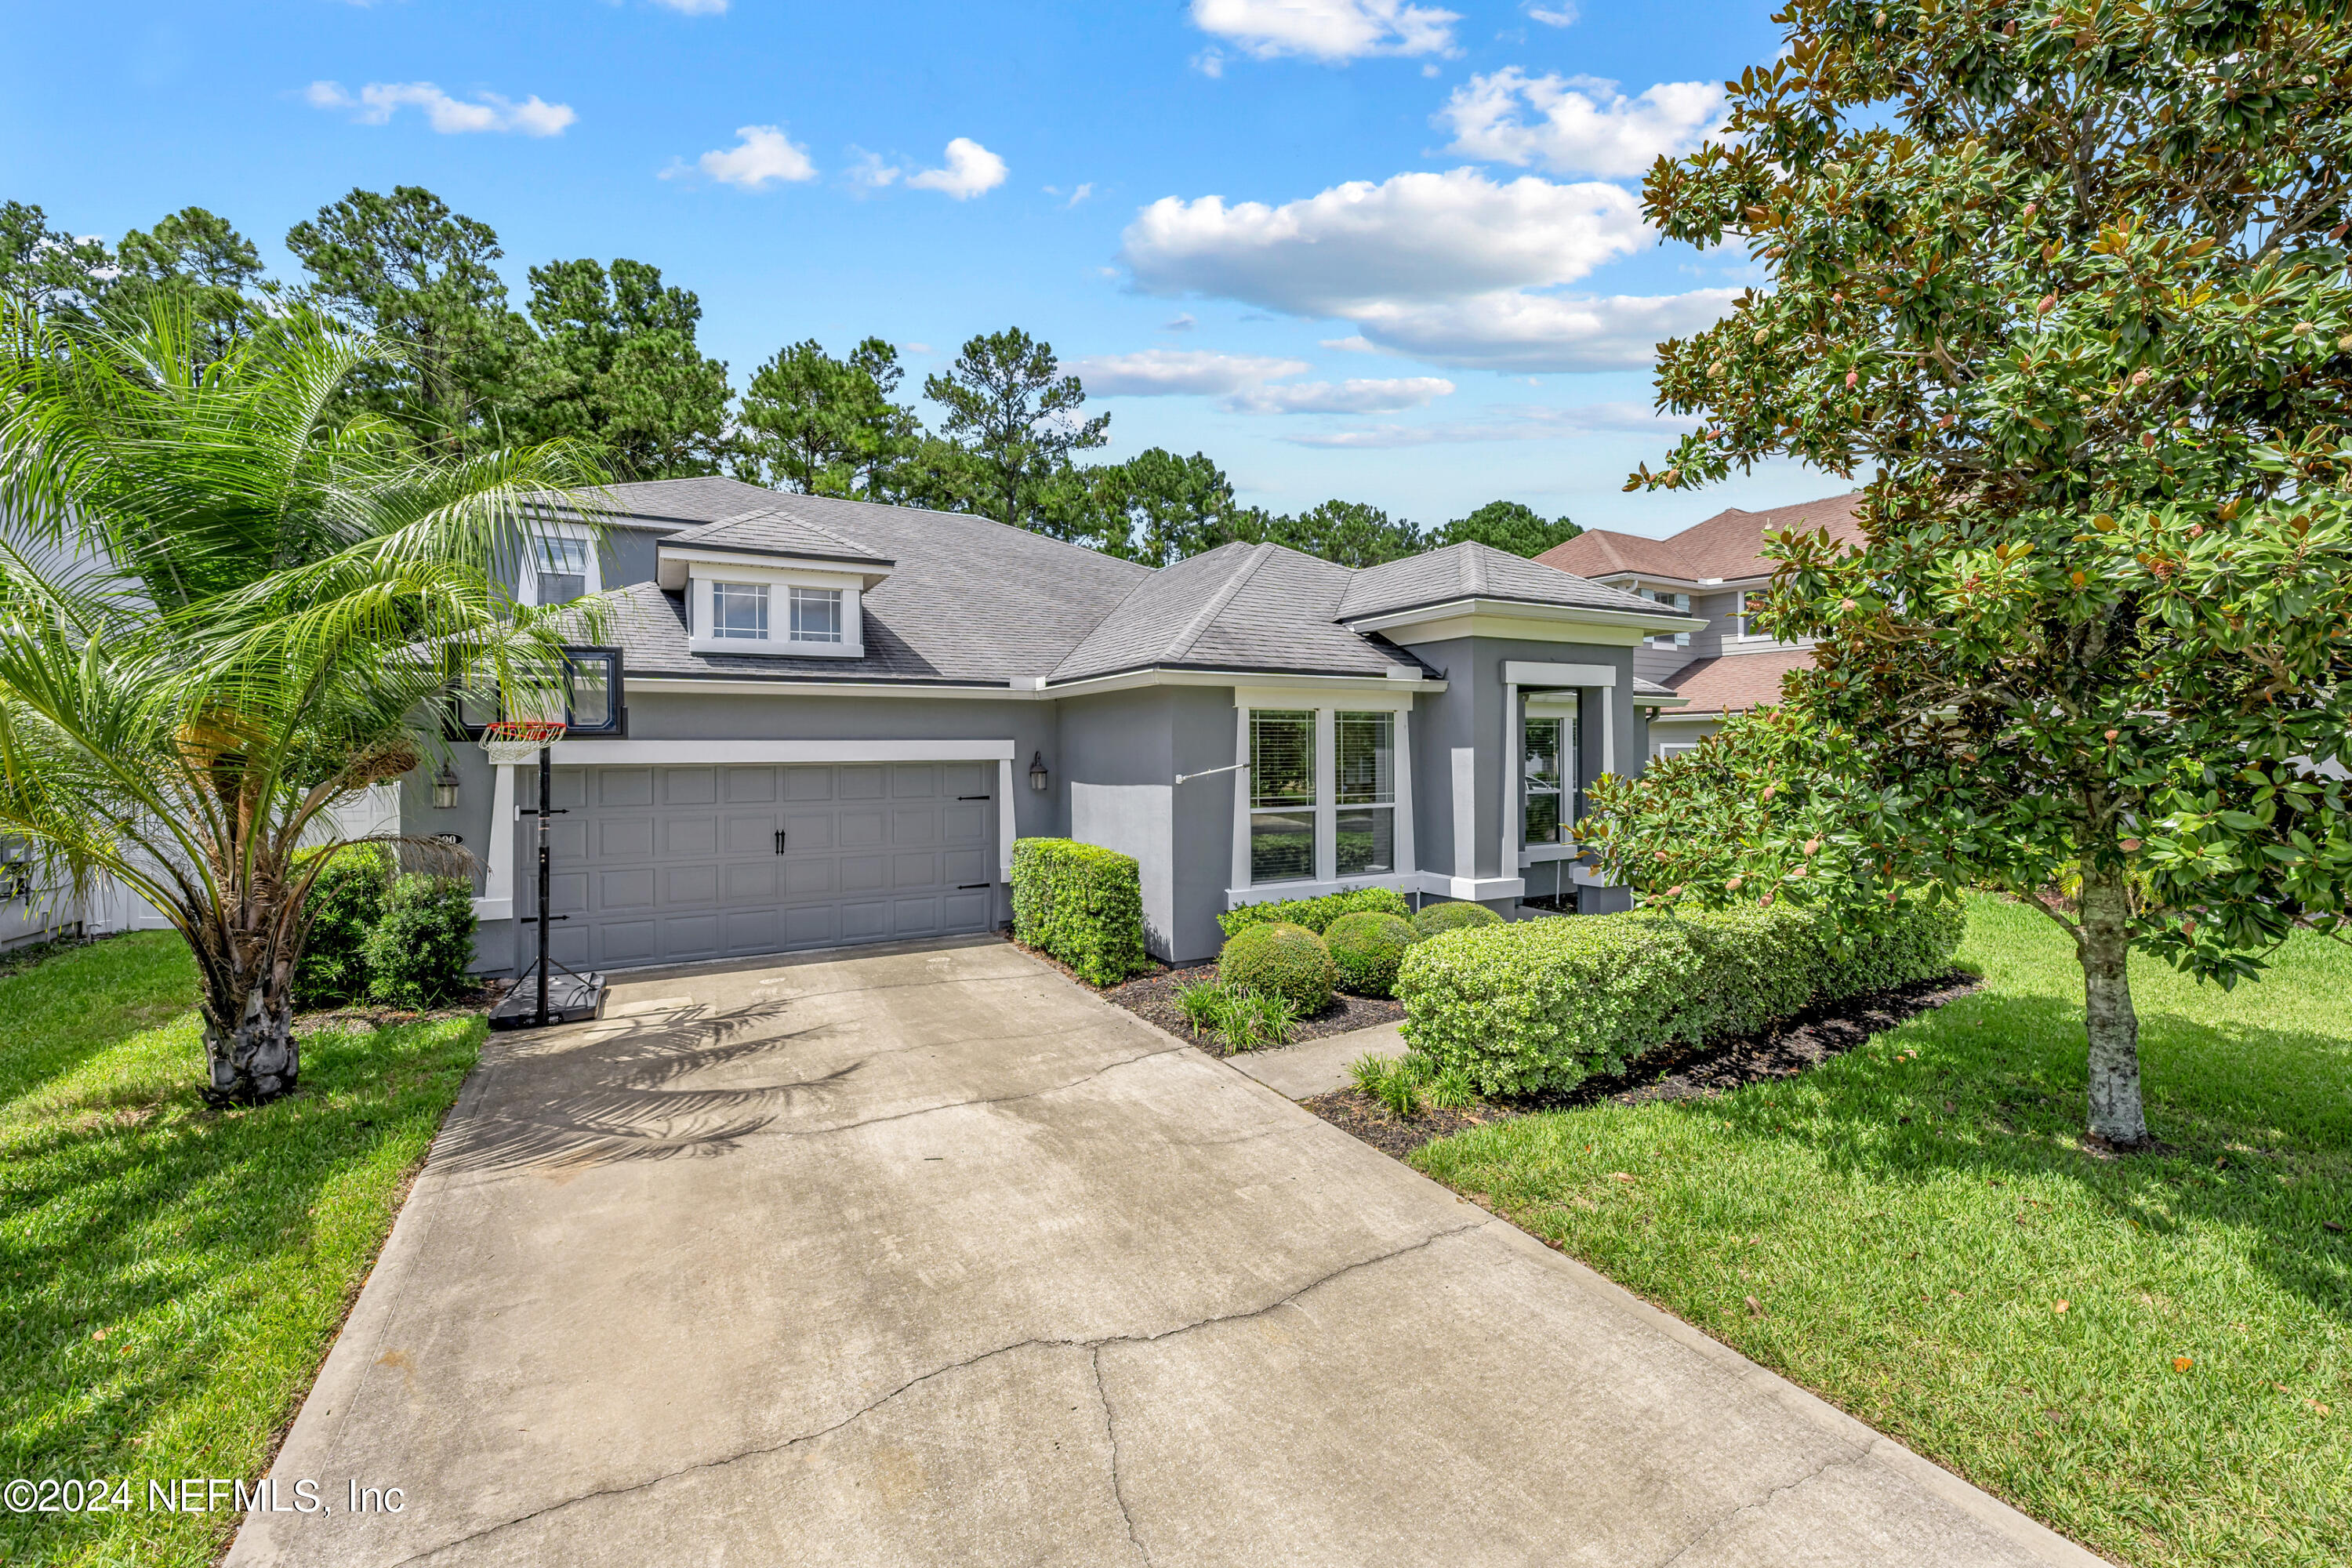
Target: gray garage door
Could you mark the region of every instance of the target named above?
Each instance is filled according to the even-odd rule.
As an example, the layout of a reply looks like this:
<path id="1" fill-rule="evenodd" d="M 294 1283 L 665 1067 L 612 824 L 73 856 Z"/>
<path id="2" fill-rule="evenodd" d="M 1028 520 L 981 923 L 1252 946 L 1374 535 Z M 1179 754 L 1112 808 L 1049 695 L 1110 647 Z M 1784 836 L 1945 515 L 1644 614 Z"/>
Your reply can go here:
<path id="1" fill-rule="evenodd" d="M 995 897 L 995 763 L 562 768 L 554 773 L 554 803 L 568 814 L 552 818 L 551 906 L 566 920 L 553 926 L 556 957 L 575 968 L 611 969 L 979 931 L 991 926 Z M 519 907 L 536 898 L 533 823 L 527 817 L 518 826 Z M 519 769 L 519 790 L 535 790 L 535 773 Z"/>

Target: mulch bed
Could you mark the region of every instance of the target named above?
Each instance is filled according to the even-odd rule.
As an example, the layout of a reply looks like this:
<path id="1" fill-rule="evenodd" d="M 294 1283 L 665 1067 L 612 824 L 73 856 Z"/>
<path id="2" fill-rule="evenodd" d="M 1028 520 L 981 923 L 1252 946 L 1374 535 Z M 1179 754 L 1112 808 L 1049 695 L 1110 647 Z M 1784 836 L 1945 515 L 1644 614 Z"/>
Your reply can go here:
<path id="1" fill-rule="evenodd" d="M 1422 1144 L 1475 1126 L 1534 1111 L 1571 1109 L 1608 1100 L 1627 1104 L 1713 1097 L 1754 1082 L 1792 1077 L 1856 1047 L 1874 1035 L 1979 989 L 1980 979 L 1956 971 L 1948 975 L 1807 1011 L 1766 1034 L 1671 1049 L 1647 1058 L 1626 1074 L 1588 1079 L 1569 1094 L 1449 1111 L 1425 1107 L 1411 1120 L 1400 1121 L 1376 1100 L 1351 1087 L 1301 1101 L 1306 1108 L 1392 1156 L 1401 1158 Z"/>
<path id="2" fill-rule="evenodd" d="M 1097 992 L 1106 999 L 1185 1039 L 1192 1038 L 1192 1028 L 1174 1001 L 1176 992 L 1184 985 L 1215 978 L 1215 964 L 1206 963 L 1161 971 Z M 1334 993 L 1331 1003 L 1318 1013 L 1297 1021 L 1292 1044 L 1397 1022 L 1404 1016 L 1402 1005 L 1392 1000 Z M 1219 1041 L 1205 1035 L 1195 1043 L 1217 1055 Z"/>
<path id="3" fill-rule="evenodd" d="M 333 1032 L 369 1031 L 416 1023 L 481 1016 L 514 982 L 495 978 L 438 1007 L 421 1010 L 368 1004 L 360 1004 L 297 1014 L 292 1025 L 292 1036 L 299 1040 Z"/>

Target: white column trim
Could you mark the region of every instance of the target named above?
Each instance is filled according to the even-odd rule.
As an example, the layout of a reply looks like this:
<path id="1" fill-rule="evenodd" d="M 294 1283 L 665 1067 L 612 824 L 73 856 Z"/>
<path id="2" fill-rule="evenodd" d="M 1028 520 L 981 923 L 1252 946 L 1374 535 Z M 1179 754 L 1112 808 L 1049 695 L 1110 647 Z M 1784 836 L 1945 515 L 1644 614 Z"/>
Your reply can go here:
<path id="1" fill-rule="evenodd" d="M 1518 705 L 1518 683 L 1507 678 L 1504 687 L 1504 730 L 1501 773 L 1501 812 L 1497 876 L 1507 876 L 1516 868 L 1523 824 L 1517 819 L 1517 800 L 1522 758 Z M 1514 666 L 1506 664 L 1507 675 Z"/>
<path id="2" fill-rule="evenodd" d="M 1514 685 L 1611 688 L 1616 684 L 1616 670 L 1614 666 L 1508 660 L 1503 666 L 1504 680 Z"/>
<path id="3" fill-rule="evenodd" d="M 1249 766 L 1250 712 L 1246 706 L 1237 706 L 1234 781 L 1234 821 L 1230 887 L 1246 889 L 1251 884 L 1249 847 L 1251 790 L 1251 770 Z"/>
<path id="4" fill-rule="evenodd" d="M 1393 842 L 1397 871 L 1410 876 L 1417 871 L 1413 826 L 1412 770 L 1409 730 L 1409 711 L 1401 710 L 1394 715 L 1392 733 L 1393 761 L 1395 786 L 1393 792 Z"/>
<path id="5" fill-rule="evenodd" d="M 1314 877 L 1318 883 L 1337 881 L 1336 857 L 1337 775 L 1336 763 L 1336 709 L 1322 706 L 1315 710 L 1315 783 L 1316 803 L 1311 813 L 1315 823 Z"/>
<path id="6" fill-rule="evenodd" d="M 999 794 L 1000 879 L 1009 884 L 1012 873 L 1013 846 L 1015 834 L 1015 809 L 1013 793 L 1015 784 L 1013 760 L 1009 757 L 998 758 Z"/>
<path id="7" fill-rule="evenodd" d="M 1616 773 L 1615 759 L 1614 690 L 1612 687 L 1601 688 L 1603 720 L 1603 772 L 1612 775 Z"/>
<path id="8" fill-rule="evenodd" d="M 473 900 L 478 921 L 511 920 L 515 879 L 515 765 L 495 765 L 489 841 L 485 854 L 486 878 L 483 896 Z"/>
<path id="9" fill-rule="evenodd" d="M 1454 826 L 1453 843 L 1455 881 L 1467 883 L 1475 880 L 1475 747 L 1457 747 L 1451 750 L 1451 777 Z"/>

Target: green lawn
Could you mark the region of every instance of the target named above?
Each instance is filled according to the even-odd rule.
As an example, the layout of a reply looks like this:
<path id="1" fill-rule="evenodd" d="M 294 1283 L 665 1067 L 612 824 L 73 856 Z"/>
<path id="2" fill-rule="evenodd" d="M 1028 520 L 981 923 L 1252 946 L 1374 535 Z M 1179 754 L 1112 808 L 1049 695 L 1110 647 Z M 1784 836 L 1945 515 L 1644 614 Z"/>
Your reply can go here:
<path id="1" fill-rule="evenodd" d="M 268 1108 L 214 1112 L 197 1101 L 202 1062 L 191 962 L 176 935 L 151 932 L 68 951 L 0 984 L 0 1477 L 126 1477 L 142 1501 L 147 1478 L 257 1476 L 277 1432 L 291 1416 L 390 1226 L 398 1198 L 478 1051 L 484 1026 L 473 1019 L 320 1037 L 306 1045 L 301 1091 Z M 133 1511 L 68 1517 L 0 1513 L 0 1562 L 203 1565 L 214 1562 L 236 1523 L 231 1515 Z"/>
<path id="2" fill-rule="evenodd" d="M 2352 950 L 2311 937 L 2290 943 L 2265 982 L 2228 994 L 2135 962 L 2149 1121 L 2176 1153 L 2102 1163 L 2079 1151 L 2084 1078 L 2080 973 L 2063 935 L 2038 913 L 1985 899 L 1973 907 L 1965 954 L 1985 968 L 1985 988 L 1800 1079 L 1756 1085 L 1718 1100 L 1587 1109 L 1498 1123 L 1426 1146 L 1413 1163 L 1701 1328 L 2092 1548 L 2130 1563 L 2339 1567 L 2352 1557 Z"/>

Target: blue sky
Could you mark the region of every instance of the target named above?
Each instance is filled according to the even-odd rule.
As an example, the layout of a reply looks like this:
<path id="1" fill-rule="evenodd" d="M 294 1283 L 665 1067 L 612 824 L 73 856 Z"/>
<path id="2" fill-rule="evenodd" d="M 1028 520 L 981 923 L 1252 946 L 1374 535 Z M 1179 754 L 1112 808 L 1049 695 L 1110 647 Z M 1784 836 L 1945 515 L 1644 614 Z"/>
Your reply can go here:
<path id="1" fill-rule="evenodd" d="M 1579 6 L 1567 0 L 1188 0 L 1056 5 L 992 0 L 824 6 L 778 0 L 566 0 L 472 5 L 411 0 L 202 4 L 26 7 L 12 28 L 20 70 L 0 106 L 0 195 L 41 204 L 58 226 L 110 238 L 190 202 L 227 216 L 289 276 L 286 228 L 352 187 L 421 184 L 499 230 L 518 304 L 529 264 L 583 255 L 646 259 L 702 298 L 705 343 L 740 384 L 778 346 L 813 335 L 838 352 L 868 332 L 905 344 L 914 383 L 971 333 L 1016 323 L 1050 341 L 1113 416 L 1111 457 L 1159 445 L 1216 458 L 1248 501 L 1290 510 L 1339 495 L 1433 523 L 1501 496 L 1603 526 L 1664 533 L 1731 504 L 1759 508 L 1844 489 L 1837 479 L 1786 466 L 1697 494 L 1622 495 L 1628 468 L 1664 451 L 1670 431 L 1649 420 L 1648 342 L 1705 322 L 1757 274 L 1742 255 L 1660 245 L 1638 219 L 1639 171 L 1706 134 L 1720 110 L 1720 84 L 1777 47 L 1764 0 Z"/>

